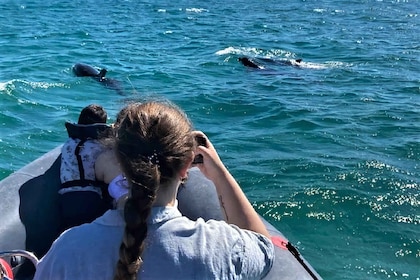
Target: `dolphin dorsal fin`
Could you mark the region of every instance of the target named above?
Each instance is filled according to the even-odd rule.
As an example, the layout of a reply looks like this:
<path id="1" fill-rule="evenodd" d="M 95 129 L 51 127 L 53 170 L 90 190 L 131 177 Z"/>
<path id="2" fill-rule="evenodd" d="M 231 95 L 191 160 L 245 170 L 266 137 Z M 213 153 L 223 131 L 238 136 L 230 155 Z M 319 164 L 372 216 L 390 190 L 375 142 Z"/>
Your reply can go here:
<path id="1" fill-rule="evenodd" d="M 104 78 L 107 72 L 107 70 L 105 69 L 101 69 L 98 75 L 100 79 Z"/>

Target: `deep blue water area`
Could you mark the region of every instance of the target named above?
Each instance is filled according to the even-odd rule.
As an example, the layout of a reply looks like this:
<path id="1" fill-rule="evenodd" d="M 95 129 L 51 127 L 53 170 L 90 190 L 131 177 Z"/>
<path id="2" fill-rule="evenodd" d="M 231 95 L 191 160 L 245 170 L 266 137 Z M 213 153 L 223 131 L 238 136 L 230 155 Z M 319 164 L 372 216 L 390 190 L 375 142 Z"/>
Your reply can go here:
<path id="1" fill-rule="evenodd" d="M 110 124 L 118 110 L 128 102 L 159 98 L 169 99 L 185 110 L 197 128 L 207 134 L 259 213 L 289 238 L 324 279 L 420 279 L 420 164 L 420 25 L 418 0 L 310 1 L 198 1 L 134 1 L 87 0 L 81 1 L 0 1 L 0 99 L 0 180 L 63 142 L 67 138 L 64 121 L 76 121 L 81 108 L 91 103 L 99 103 L 108 110 Z M 85 77 L 75 77 L 71 67 L 78 61 L 108 70 L 107 77 L 118 80 L 125 91 L 121 94 Z M 259 61 L 264 69 L 246 68 L 237 59 L 244 56 Z"/>

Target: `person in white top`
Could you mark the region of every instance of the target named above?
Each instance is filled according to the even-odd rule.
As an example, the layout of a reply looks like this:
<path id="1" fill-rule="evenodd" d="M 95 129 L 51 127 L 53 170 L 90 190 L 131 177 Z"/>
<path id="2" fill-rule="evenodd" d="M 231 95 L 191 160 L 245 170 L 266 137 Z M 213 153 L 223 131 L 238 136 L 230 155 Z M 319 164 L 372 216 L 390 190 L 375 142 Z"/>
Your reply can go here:
<path id="1" fill-rule="evenodd" d="M 95 131 L 99 129 L 106 130 L 107 113 L 102 106 L 95 104 L 90 104 L 81 111 L 77 124 L 65 123 L 69 133 L 69 137 L 62 147 L 60 172 L 61 186 L 58 192 L 60 195 L 59 200 L 61 220 L 60 232 L 61 232 L 71 227 L 92 221 L 104 213 L 107 209 L 106 203 L 103 199 L 102 183 L 97 181 L 94 168 L 96 159 L 106 148 L 97 139 L 99 132 Z"/>
<path id="2" fill-rule="evenodd" d="M 183 111 L 168 102 L 153 102 L 135 103 L 127 106 L 127 111 L 116 133 L 114 147 L 122 172 L 126 176 L 130 191 L 123 210 L 109 210 L 92 223 L 79 226 L 66 231 L 55 241 L 50 250 L 40 261 L 34 279 L 181 279 L 262 279 L 270 270 L 274 260 L 274 248 L 267 229 L 236 181 L 220 159 L 212 144 L 204 133 L 192 130 L 192 125 Z M 188 171 L 197 155 L 201 156 L 201 163 L 195 164 L 204 175 L 214 183 L 226 221 L 206 220 L 200 218 L 194 221 L 182 216 L 177 208 L 176 197 L 179 186 L 187 177 Z"/>

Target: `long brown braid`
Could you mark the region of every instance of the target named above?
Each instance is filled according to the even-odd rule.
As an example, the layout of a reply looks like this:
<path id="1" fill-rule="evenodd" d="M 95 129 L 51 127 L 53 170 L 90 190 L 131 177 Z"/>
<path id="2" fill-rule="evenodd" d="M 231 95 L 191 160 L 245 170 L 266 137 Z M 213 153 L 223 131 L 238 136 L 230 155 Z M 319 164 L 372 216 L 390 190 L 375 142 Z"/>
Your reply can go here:
<path id="1" fill-rule="evenodd" d="M 194 145 L 194 140 L 191 133 L 192 129 L 191 123 L 183 112 L 175 106 L 169 103 L 156 102 L 130 104 L 125 108 L 126 112 L 117 132 L 116 141 L 117 156 L 130 186 L 130 195 L 125 205 L 124 214 L 126 225 L 120 249 L 120 254 L 114 279 L 135 279 L 142 263 L 141 256 L 145 248 L 145 239 L 147 235 L 147 219 L 151 212 L 151 208 L 156 197 L 157 190 L 167 186 L 179 179 L 179 173 L 186 165 L 191 158 Z"/>

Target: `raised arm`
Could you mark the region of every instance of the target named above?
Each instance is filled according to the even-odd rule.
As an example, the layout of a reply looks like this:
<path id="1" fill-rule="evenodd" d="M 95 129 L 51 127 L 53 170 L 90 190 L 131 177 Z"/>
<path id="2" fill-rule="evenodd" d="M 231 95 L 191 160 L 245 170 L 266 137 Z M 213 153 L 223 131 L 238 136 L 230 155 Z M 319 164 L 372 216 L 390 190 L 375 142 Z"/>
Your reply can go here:
<path id="1" fill-rule="evenodd" d="M 228 223 L 234 224 L 243 229 L 251 230 L 255 232 L 260 233 L 270 238 L 270 236 L 264 224 L 235 179 L 226 168 L 212 144 L 205 135 L 205 134 L 199 131 L 194 132 L 197 137 L 205 138 L 206 146 L 198 146 L 195 153 L 203 156 L 203 163 L 196 164 L 197 166 L 205 176 L 215 184 L 222 210 Z"/>

